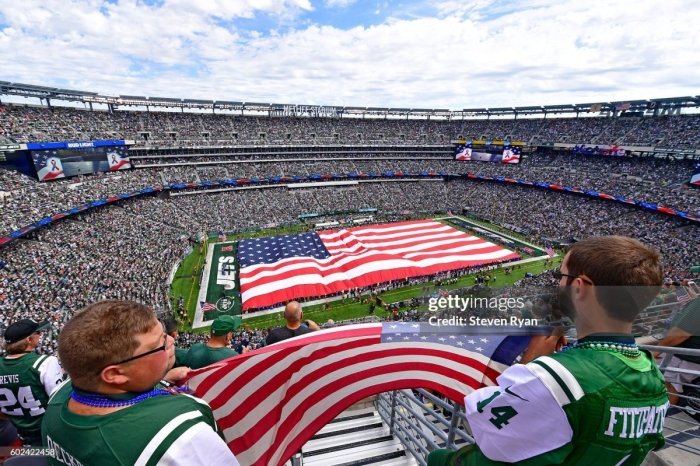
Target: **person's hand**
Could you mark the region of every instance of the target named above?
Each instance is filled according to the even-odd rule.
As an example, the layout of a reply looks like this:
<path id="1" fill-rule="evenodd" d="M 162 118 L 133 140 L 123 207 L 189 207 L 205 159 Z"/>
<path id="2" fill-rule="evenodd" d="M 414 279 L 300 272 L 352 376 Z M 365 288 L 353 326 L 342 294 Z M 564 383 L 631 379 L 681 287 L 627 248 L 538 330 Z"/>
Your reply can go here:
<path id="1" fill-rule="evenodd" d="M 187 376 L 191 370 L 189 367 L 184 367 L 180 367 L 174 368 L 168 371 L 164 377 L 164 379 L 170 382 L 177 384 Z"/>
<path id="2" fill-rule="evenodd" d="M 564 335 L 564 327 L 556 327 L 551 335 L 536 335 L 532 337 L 527 349 L 523 355 L 521 363 L 525 364 L 539 357 L 551 354 L 562 349 L 566 345 L 567 341 Z"/>
<path id="3" fill-rule="evenodd" d="M 320 328 L 318 324 L 313 321 L 309 319 L 305 320 L 306 325 L 312 330 L 316 331 L 320 330 Z"/>
<path id="4" fill-rule="evenodd" d="M 250 350 L 251 352 L 251 350 L 250 346 L 243 346 L 242 349 L 242 354 L 248 353 Z"/>

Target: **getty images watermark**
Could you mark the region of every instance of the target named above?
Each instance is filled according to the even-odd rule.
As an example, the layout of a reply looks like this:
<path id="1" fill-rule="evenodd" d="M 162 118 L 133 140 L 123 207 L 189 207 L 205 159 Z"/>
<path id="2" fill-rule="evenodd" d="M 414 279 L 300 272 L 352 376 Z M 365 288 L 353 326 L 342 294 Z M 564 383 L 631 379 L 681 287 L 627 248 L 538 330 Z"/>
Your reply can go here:
<path id="1" fill-rule="evenodd" d="M 508 311 L 521 310 L 526 309 L 526 299 L 522 297 L 509 298 L 499 297 L 478 297 L 470 296 L 464 297 L 452 295 L 441 297 L 431 297 L 428 301 L 428 311 L 433 312 L 449 310 L 463 312 L 472 311 L 492 311 L 504 313 Z M 460 316 L 440 317 L 433 315 L 428 320 L 429 324 L 435 326 L 496 326 L 523 327 L 539 325 L 539 320 L 532 318 L 523 318 L 513 315 L 506 317 L 486 317 L 472 316 L 464 317 Z"/>

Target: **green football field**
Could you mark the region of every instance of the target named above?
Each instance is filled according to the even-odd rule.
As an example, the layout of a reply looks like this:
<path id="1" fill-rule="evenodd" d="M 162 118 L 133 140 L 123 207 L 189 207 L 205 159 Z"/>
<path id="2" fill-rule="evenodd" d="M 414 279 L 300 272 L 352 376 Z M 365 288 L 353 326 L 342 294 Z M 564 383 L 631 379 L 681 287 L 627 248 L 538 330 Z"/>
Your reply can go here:
<path id="1" fill-rule="evenodd" d="M 214 239 L 195 249 L 180 265 L 172 285 L 172 298 L 175 310 L 181 299 L 189 320 L 181 322 L 182 330 L 191 330 L 199 299 L 215 308 L 206 312 L 203 320 L 208 321 L 223 313 L 238 315 L 241 311 L 240 288 L 236 258 L 237 241 L 244 238 L 259 237 L 296 233 L 309 230 L 305 224 L 292 227 L 253 231 L 229 237 L 223 242 Z M 336 321 L 368 316 L 369 305 L 365 300 L 355 301 L 348 300 L 303 307 L 306 317 L 323 324 L 330 319 Z M 507 286 L 524 277 L 526 273 L 538 274 L 544 270 L 558 265 L 560 256 L 548 261 L 546 256 L 539 247 L 535 246 L 533 256 L 538 256 L 542 259 L 522 264 L 507 276 L 501 268 L 490 274 L 496 276 L 497 287 Z M 418 297 L 425 292 L 426 286 L 434 288 L 435 284 L 431 283 L 387 291 L 379 296 L 388 304 Z M 483 228 L 504 236 L 515 242 L 516 247 L 533 246 L 524 236 L 518 234 L 485 222 L 459 217 L 477 227 Z M 265 328 L 281 324 L 282 320 L 279 312 L 245 318 L 244 324 L 252 328 Z M 441 290 L 463 288 L 474 284 L 474 276 L 468 275 L 448 286 L 441 286 Z M 377 307 L 374 314 L 382 318 L 385 311 Z M 451 224 L 453 228 L 463 229 L 457 225 Z M 200 331 L 208 331 L 206 326 Z"/>

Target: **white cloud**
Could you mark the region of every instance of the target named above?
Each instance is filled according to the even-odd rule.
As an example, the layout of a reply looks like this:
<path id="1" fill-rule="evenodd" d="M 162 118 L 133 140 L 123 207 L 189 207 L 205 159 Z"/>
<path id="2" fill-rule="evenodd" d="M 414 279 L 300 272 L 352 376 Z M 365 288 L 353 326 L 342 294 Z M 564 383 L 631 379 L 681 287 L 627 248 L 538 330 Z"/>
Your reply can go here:
<path id="1" fill-rule="evenodd" d="M 356 0 L 324 0 L 324 5 L 329 8 L 345 8 L 356 3 L 358 1 Z"/>
<path id="2" fill-rule="evenodd" d="M 0 24 L 9 25 L 0 31 L 0 56 L 13 66 L 4 67 L 0 79 L 44 85 L 53 84 L 114 95 L 128 94 L 311 104 L 459 108 L 481 106 L 539 105 L 697 94 L 700 77 L 700 57 L 694 44 L 700 43 L 700 33 L 695 26 L 700 18 L 694 0 L 648 0 L 631 5 L 625 0 L 496 2 L 488 0 L 432 2 L 434 15 L 409 19 L 389 18 L 381 24 L 343 29 L 318 23 L 290 29 L 286 17 L 302 18 L 314 8 L 308 0 L 167 0 L 155 7 L 131 0 L 114 4 L 93 0 L 48 1 L 26 0 L 20 5 L 15 2 L 0 2 Z M 260 13 L 284 20 L 276 32 L 249 29 Z M 249 23 L 241 30 L 240 17 Z M 371 2 L 372 8 L 384 3 Z"/>

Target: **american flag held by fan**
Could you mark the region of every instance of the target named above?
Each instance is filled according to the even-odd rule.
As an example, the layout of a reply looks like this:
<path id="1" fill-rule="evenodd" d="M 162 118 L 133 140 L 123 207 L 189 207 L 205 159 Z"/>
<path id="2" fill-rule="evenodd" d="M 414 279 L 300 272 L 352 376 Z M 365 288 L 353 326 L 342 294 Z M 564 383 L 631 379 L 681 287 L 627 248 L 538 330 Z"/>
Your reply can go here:
<path id="1" fill-rule="evenodd" d="M 344 326 L 312 333 L 288 340 L 235 357 L 193 372 L 187 383 L 194 393 L 209 403 L 228 444 L 241 464 L 262 466 L 283 464 L 326 424 L 352 404 L 371 395 L 396 389 L 415 388 L 431 389 L 461 404 L 465 395 L 483 386 L 494 385 L 498 375 L 509 366 L 528 344 L 530 336 L 465 334 L 466 329 L 459 327 L 437 327 L 417 322 L 393 322 Z"/>

